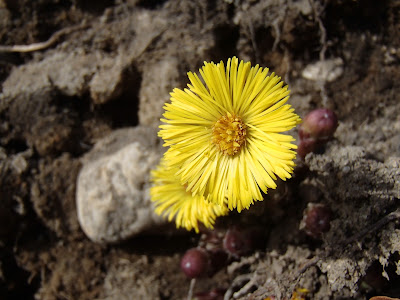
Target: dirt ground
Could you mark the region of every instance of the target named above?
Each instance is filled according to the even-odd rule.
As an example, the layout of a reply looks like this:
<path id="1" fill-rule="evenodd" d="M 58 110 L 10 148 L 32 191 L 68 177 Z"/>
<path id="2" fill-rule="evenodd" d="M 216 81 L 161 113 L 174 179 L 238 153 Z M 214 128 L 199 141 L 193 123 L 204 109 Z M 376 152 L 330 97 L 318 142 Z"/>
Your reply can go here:
<path id="1" fill-rule="evenodd" d="M 230 261 L 228 266 L 211 277 L 197 280 L 195 292 L 220 288 L 226 290 L 225 299 L 290 299 L 296 290 L 307 289 L 303 295 L 291 299 L 368 299 L 376 294 L 400 298 L 400 103 L 400 2 L 396 0 L 117 0 L 88 1 L 80 0 L 0 0 L 0 46 L 0 76 L 0 299 L 186 299 L 190 282 L 179 269 L 179 262 L 185 250 L 198 244 L 199 236 L 193 233 L 143 234 L 123 242 L 111 245 L 94 243 L 80 230 L 76 210 L 75 188 L 83 157 L 99 139 L 120 128 L 142 126 L 158 127 L 164 101 L 174 87 L 184 87 L 187 83 L 186 71 L 198 71 L 204 61 L 219 62 L 233 56 L 270 68 L 287 82 L 291 90 L 290 102 L 302 118 L 314 108 L 328 107 L 337 113 L 339 125 L 334 138 L 318 153 L 308 155 L 304 162 L 298 160 L 294 177 L 266 195 L 265 200 L 239 215 L 234 213 L 219 220 L 218 228 L 259 226 L 267 238 L 256 252 Z M 331 229 L 320 238 L 310 238 L 299 228 L 307 203 L 322 203 L 332 209 Z M 10 51 L 12 45 L 33 45 L 47 40 L 60 29 L 61 34 L 36 51 Z M 328 75 L 316 74 L 309 70 L 319 61 Z M 326 62 L 335 61 L 330 68 Z"/>

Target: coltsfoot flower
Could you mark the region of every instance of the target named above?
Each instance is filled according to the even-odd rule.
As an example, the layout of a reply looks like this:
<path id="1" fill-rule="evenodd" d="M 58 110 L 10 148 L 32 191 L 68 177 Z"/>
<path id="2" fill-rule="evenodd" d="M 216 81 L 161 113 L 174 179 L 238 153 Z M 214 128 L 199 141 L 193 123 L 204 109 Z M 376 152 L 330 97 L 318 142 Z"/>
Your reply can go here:
<path id="1" fill-rule="evenodd" d="M 171 169 L 167 167 L 164 160 L 162 159 L 157 169 L 151 172 L 153 184 L 150 190 L 151 198 L 156 207 L 155 212 L 159 215 L 167 216 L 169 221 L 175 220 L 177 228 L 183 227 L 190 231 L 194 229 L 198 234 L 199 230 L 199 222 L 203 223 L 205 227 L 212 229 L 217 217 L 228 214 L 226 206 L 221 206 L 217 204 L 208 202 L 200 195 L 191 196 L 193 195 L 187 192 L 185 186 L 181 185 L 180 178 L 175 175 L 179 169 Z"/>
<path id="2" fill-rule="evenodd" d="M 221 205 L 227 205 L 230 210 L 235 208 L 239 211 L 250 206 L 254 201 L 263 199 L 261 192 L 267 193 L 267 188 L 275 188 L 277 177 L 283 180 L 290 178 L 293 170 L 296 154 L 293 136 L 281 134 L 300 123 L 300 118 L 286 102 L 289 98 L 289 90 L 275 73 L 268 75 L 268 69 L 250 65 L 234 57 L 229 59 L 225 67 L 224 63 L 205 63 L 200 72 L 203 81 L 194 73 L 188 72 L 190 83 L 185 90 L 174 89 L 171 95 L 171 103 L 164 105 L 165 111 L 162 121 L 166 124 L 160 126 L 159 136 L 163 138 L 166 146 L 170 147 L 165 156 L 168 165 L 176 169 L 176 175 L 180 180 L 181 184 L 186 186 L 186 190 L 194 195 L 203 196 L 209 201 Z"/>

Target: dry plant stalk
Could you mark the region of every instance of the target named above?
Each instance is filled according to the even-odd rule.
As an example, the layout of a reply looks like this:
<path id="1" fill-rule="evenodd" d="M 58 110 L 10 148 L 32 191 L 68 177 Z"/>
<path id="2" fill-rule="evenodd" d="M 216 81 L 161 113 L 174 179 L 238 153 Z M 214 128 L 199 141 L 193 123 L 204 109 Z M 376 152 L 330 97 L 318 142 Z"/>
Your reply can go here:
<path id="1" fill-rule="evenodd" d="M 65 35 L 77 30 L 85 28 L 89 25 L 86 24 L 82 24 L 65 28 L 64 28 L 54 33 L 47 41 L 35 43 L 27 45 L 23 45 L 1 46 L 0 44 L 0 52 L 4 52 L 9 53 L 13 52 L 16 53 L 25 53 L 32 52 L 45 49 L 51 46 L 57 42 L 61 36 Z"/>

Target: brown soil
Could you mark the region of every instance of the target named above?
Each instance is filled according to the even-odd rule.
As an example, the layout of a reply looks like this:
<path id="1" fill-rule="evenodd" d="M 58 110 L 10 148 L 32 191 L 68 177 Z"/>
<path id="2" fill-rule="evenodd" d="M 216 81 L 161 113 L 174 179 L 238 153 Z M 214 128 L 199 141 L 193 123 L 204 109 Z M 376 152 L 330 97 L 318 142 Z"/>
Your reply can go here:
<path id="1" fill-rule="evenodd" d="M 233 55 L 270 68 L 287 81 L 292 91 L 291 103 L 302 117 L 313 108 L 326 106 L 334 110 L 340 119 L 335 138 L 319 153 L 309 155 L 304 163 L 299 161 L 294 178 L 268 194 L 263 202 L 240 215 L 233 214 L 221 220 L 219 226 L 224 229 L 234 224 L 238 227 L 260 226 L 268 238 L 257 252 L 238 259 L 212 277 L 198 280 L 194 291 L 227 288 L 233 299 L 264 299 L 270 296 L 283 299 L 290 296 L 295 288 L 307 288 L 307 299 L 368 299 L 376 294 L 400 298 L 400 232 L 397 215 L 388 215 L 399 209 L 400 181 L 400 2 L 393 0 L 378 1 L 370 0 L 244 0 L 240 1 L 128 0 L 83 1 L 79 0 L 0 0 L 0 44 L 6 46 L 38 43 L 47 40 L 55 31 L 82 24 L 44 49 L 26 53 L 0 51 L 0 193 L 0 299 L 186 299 L 190 281 L 179 270 L 180 257 L 190 247 L 197 245 L 198 236 L 191 234 L 165 236 L 143 235 L 119 245 L 101 245 L 91 242 L 80 229 L 76 214 L 75 187 L 82 156 L 90 150 L 96 141 L 116 129 L 141 124 L 157 127 L 163 104 L 173 87 L 185 87 L 187 70 L 196 71 L 204 61 L 224 61 Z M 309 238 L 299 227 L 303 211 L 309 202 L 325 203 L 334 213 L 330 231 L 319 239 Z M 324 85 L 304 79 L 300 74 L 306 66 L 321 59 L 337 57 L 343 59 L 343 74 L 337 79 Z"/>

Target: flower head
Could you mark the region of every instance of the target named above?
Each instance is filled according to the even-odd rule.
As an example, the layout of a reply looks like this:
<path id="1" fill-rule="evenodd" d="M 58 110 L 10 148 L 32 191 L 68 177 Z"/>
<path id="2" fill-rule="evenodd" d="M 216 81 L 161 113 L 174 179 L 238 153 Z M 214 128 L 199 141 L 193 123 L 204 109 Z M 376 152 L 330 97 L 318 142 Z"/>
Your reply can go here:
<path id="1" fill-rule="evenodd" d="M 152 171 L 152 177 L 153 185 L 150 191 L 151 197 L 156 207 L 155 212 L 160 215 L 168 216 L 168 220 L 171 221 L 174 217 L 177 228 L 183 227 L 190 231 L 194 228 L 196 232 L 199 232 L 198 223 L 201 222 L 208 228 L 212 229 L 215 222 L 216 217 L 226 215 L 228 211 L 226 206 L 221 206 L 217 204 L 206 202 L 203 196 L 199 195 L 192 196 L 192 194 L 187 192 L 185 186 L 181 185 L 180 180 L 175 174 L 179 170 L 173 168 L 171 169 L 166 166 L 165 161 L 162 160 L 160 164 L 156 170 Z"/>
<path id="2" fill-rule="evenodd" d="M 186 190 L 194 195 L 204 196 L 207 200 L 220 205 L 227 205 L 231 210 L 235 208 L 240 212 L 244 208 L 248 208 L 255 200 L 263 200 L 261 191 L 266 193 L 268 188 L 276 188 L 275 180 L 279 177 L 284 180 L 291 177 L 296 155 L 293 136 L 281 134 L 297 125 L 301 120 L 287 103 L 289 90 L 275 73 L 268 75 L 268 70 L 258 66 L 252 67 L 249 62 L 245 63 L 235 57 L 229 59 L 225 67 L 224 63 L 205 63 L 200 72 L 203 81 L 194 73 L 188 72 L 190 83 L 185 90 L 174 89 L 171 95 L 171 103 L 166 104 L 163 122 L 159 134 L 170 148 L 164 155 L 168 165 L 176 169 L 176 176 L 180 178 L 181 184 L 187 186 Z"/>

